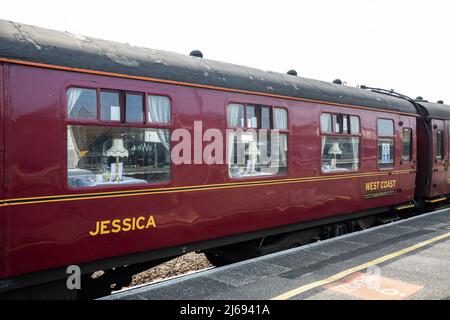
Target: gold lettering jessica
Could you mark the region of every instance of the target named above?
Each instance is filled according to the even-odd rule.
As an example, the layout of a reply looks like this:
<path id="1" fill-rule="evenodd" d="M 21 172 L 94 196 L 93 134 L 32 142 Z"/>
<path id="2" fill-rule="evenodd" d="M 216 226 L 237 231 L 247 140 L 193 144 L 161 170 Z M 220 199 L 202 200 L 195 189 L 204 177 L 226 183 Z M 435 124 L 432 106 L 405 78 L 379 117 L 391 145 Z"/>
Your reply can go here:
<path id="1" fill-rule="evenodd" d="M 152 215 L 147 218 L 143 216 L 129 218 L 109 220 L 102 220 L 96 222 L 94 230 L 88 232 L 91 236 L 95 236 L 113 233 L 126 232 L 151 228 L 155 228 L 156 226 L 155 220 Z"/>

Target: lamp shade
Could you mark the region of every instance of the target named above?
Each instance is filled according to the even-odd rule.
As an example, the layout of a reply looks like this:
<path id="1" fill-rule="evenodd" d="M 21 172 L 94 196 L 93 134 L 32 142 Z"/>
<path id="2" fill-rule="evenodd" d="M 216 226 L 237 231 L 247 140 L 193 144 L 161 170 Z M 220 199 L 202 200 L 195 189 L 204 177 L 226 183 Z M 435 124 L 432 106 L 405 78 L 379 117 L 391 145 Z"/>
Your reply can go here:
<path id="1" fill-rule="evenodd" d="M 249 146 L 247 152 L 247 154 L 252 155 L 259 155 L 260 153 L 259 148 L 258 150 L 257 143 L 255 141 L 251 141 L 250 143 L 249 141 Z"/>
<path id="2" fill-rule="evenodd" d="M 129 152 L 128 151 L 124 146 L 123 139 L 121 138 L 113 138 L 112 146 L 111 148 L 107 150 L 106 155 L 109 157 L 127 157 L 129 156 Z"/>
<path id="3" fill-rule="evenodd" d="M 339 144 L 337 143 L 333 143 L 332 146 L 328 152 L 328 154 L 333 155 L 338 155 L 342 154 L 342 150 L 339 148 Z"/>

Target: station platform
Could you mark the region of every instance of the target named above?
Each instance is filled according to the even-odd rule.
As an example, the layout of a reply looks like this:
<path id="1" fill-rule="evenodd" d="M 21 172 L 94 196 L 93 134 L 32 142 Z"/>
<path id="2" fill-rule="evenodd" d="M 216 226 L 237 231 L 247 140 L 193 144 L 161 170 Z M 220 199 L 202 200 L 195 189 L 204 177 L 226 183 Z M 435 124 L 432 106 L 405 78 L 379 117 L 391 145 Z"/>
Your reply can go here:
<path id="1" fill-rule="evenodd" d="M 212 269 L 116 293 L 103 299 L 154 300 L 258 300 L 317 299 L 326 300 L 339 299 L 392 300 L 415 299 L 450 299 L 450 209 L 444 209 L 412 218 L 327 240 L 219 268 Z"/>

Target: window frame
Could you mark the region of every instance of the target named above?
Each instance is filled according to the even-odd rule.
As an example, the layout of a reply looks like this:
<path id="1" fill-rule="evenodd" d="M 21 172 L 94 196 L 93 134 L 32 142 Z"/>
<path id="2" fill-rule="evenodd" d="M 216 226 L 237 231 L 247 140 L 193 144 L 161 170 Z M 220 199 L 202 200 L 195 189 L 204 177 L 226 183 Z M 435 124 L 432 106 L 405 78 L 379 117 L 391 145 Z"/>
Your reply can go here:
<path id="1" fill-rule="evenodd" d="M 435 131 L 436 150 L 435 155 L 435 163 L 442 162 L 444 162 L 445 156 L 445 133 L 443 129 L 440 129 Z M 442 150 L 441 156 L 442 157 L 438 158 L 438 152 L 439 148 L 438 143 L 438 133 L 441 132 L 442 134 L 441 144 Z"/>
<path id="2" fill-rule="evenodd" d="M 173 128 L 173 122 L 174 124 L 173 118 L 174 114 L 172 104 L 173 106 L 173 100 L 171 96 L 167 94 L 152 93 L 146 92 L 145 91 L 144 98 L 144 125 L 156 128 Z M 169 103 L 170 121 L 168 122 L 149 122 L 148 119 L 148 111 L 149 113 L 148 104 L 148 96 L 158 96 L 165 97 L 169 99 Z"/>
<path id="3" fill-rule="evenodd" d="M 409 162 L 413 161 L 413 131 L 412 127 L 403 127 L 402 130 L 402 148 L 401 161 L 404 162 Z M 409 130 L 410 132 L 410 139 L 409 141 L 410 145 L 410 149 L 408 161 L 403 158 L 403 151 L 404 135 L 403 133 L 405 129 Z"/>
<path id="4" fill-rule="evenodd" d="M 377 167 L 378 171 L 391 171 L 395 169 L 396 161 L 396 131 L 395 120 L 391 118 L 379 117 L 378 118 L 377 116 L 375 126 L 376 124 L 376 132 L 377 136 L 376 141 L 376 159 Z M 392 167 L 386 168 L 381 168 L 380 165 L 378 155 L 378 150 L 379 140 L 381 139 L 392 139 L 393 141 L 393 151 L 394 149 Z M 393 134 L 392 136 L 388 135 L 379 135 L 378 124 L 379 119 L 380 120 L 388 120 L 392 121 L 393 127 Z"/>
<path id="5" fill-rule="evenodd" d="M 110 124 L 116 124 L 125 122 L 124 113 L 125 113 L 124 108 L 125 110 L 124 93 L 118 90 L 114 90 L 99 88 L 98 92 L 97 90 L 98 115 L 97 117 L 98 121 Z M 117 93 L 119 96 L 120 117 L 120 121 L 114 120 L 106 120 L 101 118 L 101 94 L 102 92 L 109 93 Z"/>
<path id="6" fill-rule="evenodd" d="M 358 114 L 346 113 L 341 113 L 330 111 L 321 111 L 320 114 L 319 119 L 319 123 L 320 133 L 323 134 L 347 135 L 355 135 L 361 136 L 361 118 Z M 333 115 L 340 115 L 349 117 L 347 118 L 349 122 L 348 125 L 349 130 L 350 128 L 350 132 L 344 133 L 346 132 L 334 132 L 334 126 Z M 331 131 L 329 132 L 324 131 L 323 132 L 321 123 L 322 115 L 325 114 L 329 114 L 331 117 Z M 351 117 L 355 117 L 358 118 L 359 126 L 359 132 L 357 133 L 353 133 L 351 129 Z"/>
<path id="7" fill-rule="evenodd" d="M 146 124 L 146 106 L 145 102 L 146 96 L 145 92 L 137 92 L 129 91 L 125 91 L 123 92 L 124 100 L 124 108 L 123 106 L 124 114 L 124 119 L 125 123 L 140 124 Z M 140 95 L 142 98 L 142 107 L 143 117 L 142 121 L 131 121 L 127 122 L 127 95 Z"/>
<path id="8" fill-rule="evenodd" d="M 99 114 L 100 111 L 99 92 L 98 88 L 93 86 L 88 86 L 85 84 L 83 85 L 71 85 L 63 88 L 61 96 L 62 104 L 61 112 L 63 115 L 63 117 L 66 127 L 68 122 L 78 123 L 82 123 L 93 124 L 98 123 L 100 115 Z M 69 118 L 68 109 L 68 102 L 67 95 L 70 88 L 93 90 L 97 91 L 96 92 L 96 118 Z"/>
<path id="9" fill-rule="evenodd" d="M 290 127 L 290 119 L 289 108 L 286 106 L 271 104 L 262 104 L 258 102 L 239 101 L 239 100 L 234 99 L 225 101 L 224 115 L 225 131 L 224 137 L 227 142 L 228 136 L 227 130 L 241 131 L 245 134 L 248 130 L 252 131 L 267 130 L 268 135 L 272 133 L 272 131 L 279 131 L 277 133 L 286 135 L 287 143 L 287 169 L 286 173 L 272 175 L 256 176 L 230 177 L 230 175 L 228 163 L 224 163 L 227 172 L 225 176 L 226 181 L 260 180 L 274 179 L 278 179 L 281 177 L 286 177 L 290 175 L 290 161 L 291 155 L 290 136 L 291 132 Z M 260 107 L 264 108 L 265 107 L 270 109 L 270 128 L 252 128 L 247 126 L 247 105 Z M 228 106 L 231 104 L 238 104 L 244 106 L 244 127 L 233 127 L 228 125 Z M 286 121 L 286 129 L 273 129 L 274 125 L 274 114 L 273 110 L 276 108 L 285 109 L 287 118 Z M 227 143 L 224 143 L 224 155 L 228 160 L 227 147 Z M 262 123 L 262 118 L 260 122 Z"/>
<path id="10" fill-rule="evenodd" d="M 358 152 L 358 157 L 359 165 L 357 170 L 347 170 L 352 173 L 360 172 L 362 164 L 361 158 L 362 134 L 361 118 L 358 114 L 348 113 L 340 113 L 332 111 L 321 111 L 319 115 L 319 145 L 320 171 L 321 175 L 343 175 L 342 171 L 328 172 L 323 172 L 322 165 L 323 161 L 322 156 L 322 137 L 325 136 L 350 137 L 359 137 Z M 342 132 L 343 133 L 334 132 L 334 125 L 333 116 L 334 114 L 339 115 L 347 116 L 349 121 L 348 126 L 349 132 L 346 133 Z M 322 129 L 321 119 L 323 114 L 331 114 L 331 132 L 324 132 Z M 351 126 L 351 116 L 357 117 L 359 122 L 359 133 L 352 133 Z"/>
<path id="11" fill-rule="evenodd" d="M 61 91 L 61 113 L 64 120 L 62 139 L 64 139 L 63 166 L 62 175 L 63 173 L 63 185 L 66 190 L 81 192 L 90 192 L 104 190 L 110 191 L 119 190 L 133 190 L 137 188 L 156 188 L 170 185 L 173 181 L 173 171 L 174 167 L 171 160 L 169 163 L 169 178 L 163 182 L 153 182 L 118 185 L 113 184 L 111 185 L 78 187 L 69 186 L 68 175 L 68 137 L 67 130 L 69 125 L 115 127 L 145 129 L 168 129 L 171 136 L 174 126 L 173 98 L 169 93 L 154 90 L 150 91 L 148 88 L 132 86 L 117 86 L 98 82 L 92 83 L 87 83 L 83 81 L 71 81 L 62 86 Z M 121 121 L 109 121 L 101 120 L 100 109 L 101 102 L 100 99 L 100 92 L 103 91 L 120 92 L 121 99 L 125 99 L 126 93 L 143 95 L 143 100 L 144 122 L 126 122 L 125 114 L 126 110 L 125 101 L 121 101 Z M 97 119 L 72 119 L 68 117 L 67 93 L 70 88 L 75 88 L 96 90 L 97 96 Z M 164 123 L 148 122 L 147 116 L 148 108 L 148 95 L 163 96 L 169 98 L 170 118 L 170 122 Z M 173 147 L 171 139 L 169 144 L 170 152 Z"/>

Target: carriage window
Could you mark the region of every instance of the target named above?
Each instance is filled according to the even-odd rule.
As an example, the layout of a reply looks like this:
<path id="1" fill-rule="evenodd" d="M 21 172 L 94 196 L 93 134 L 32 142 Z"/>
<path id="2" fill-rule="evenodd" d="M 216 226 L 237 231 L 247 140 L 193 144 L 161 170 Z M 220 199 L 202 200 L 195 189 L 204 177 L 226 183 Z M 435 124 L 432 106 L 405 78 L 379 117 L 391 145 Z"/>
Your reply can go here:
<path id="1" fill-rule="evenodd" d="M 383 119 L 378 119 L 377 126 L 378 132 L 378 136 L 393 136 L 394 134 L 394 127 L 393 120 Z"/>
<path id="2" fill-rule="evenodd" d="M 327 113 L 323 113 L 322 115 L 321 113 L 321 128 L 322 132 L 332 132 L 332 125 L 331 118 L 331 114 Z"/>
<path id="3" fill-rule="evenodd" d="M 403 128 L 402 133 L 402 160 L 407 161 L 411 161 L 412 155 L 412 147 L 411 149 L 412 143 L 412 129 L 410 128 Z"/>
<path id="4" fill-rule="evenodd" d="M 261 117 L 261 109 L 260 107 L 252 106 L 248 106 L 246 107 L 247 117 L 247 127 L 250 128 L 256 128 L 260 127 L 257 125 L 260 123 Z"/>
<path id="5" fill-rule="evenodd" d="M 72 187 L 87 187 L 113 185 L 121 185 L 162 182 L 168 181 L 170 177 L 170 130 L 162 129 L 133 128 L 77 125 L 68 125 L 68 184 Z"/>
<path id="6" fill-rule="evenodd" d="M 356 133 L 360 133 L 360 126 L 359 117 L 355 116 L 350 116 L 351 132 L 352 134 Z"/>
<path id="7" fill-rule="evenodd" d="M 342 122 L 342 132 L 344 133 L 348 133 L 349 131 L 350 126 L 349 125 L 349 117 L 347 115 L 343 115 L 341 116 Z"/>
<path id="8" fill-rule="evenodd" d="M 254 128 L 269 129 L 271 128 L 270 121 L 270 109 L 271 108 L 267 107 L 248 105 L 246 107 L 247 124 L 247 128 Z M 286 113 L 278 112 L 278 110 L 285 111 L 281 109 L 274 109 L 274 128 L 283 129 L 287 129 L 286 120 Z M 276 127 L 279 126 L 280 128 Z"/>
<path id="9" fill-rule="evenodd" d="M 346 133 L 356 134 L 360 134 L 360 124 L 358 116 L 351 116 L 343 114 L 338 114 L 322 113 L 320 121 L 321 125 L 321 131 L 324 133 L 330 133 L 332 132 L 337 133 L 341 133 L 348 134 Z"/>
<path id="10" fill-rule="evenodd" d="M 163 123 L 170 123 L 170 101 L 167 97 L 157 96 L 149 96 L 148 105 L 148 121 L 160 123 L 158 128 L 136 128 L 122 125 L 126 123 L 138 123 L 141 127 L 144 122 L 144 94 L 130 93 L 116 91 L 70 88 L 68 92 L 68 107 L 69 115 L 77 110 L 78 115 L 84 108 L 78 106 L 85 106 L 88 96 L 92 102 L 92 116 L 82 118 L 91 120 L 83 125 L 79 124 L 80 120 L 76 117 L 76 123 L 71 122 L 72 117 L 68 118 L 67 133 L 67 171 L 68 185 L 72 187 L 90 187 L 114 185 L 123 185 L 166 182 L 170 179 L 170 135 L 169 124 L 165 129 Z M 100 107 L 100 116 L 96 112 L 98 99 Z M 106 125 L 103 121 L 115 121 Z"/>
<path id="11" fill-rule="evenodd" d="M 138 122 L 142 123 L 144 120 L 143 99 L 143 95 L 137 94 L 131 94 L 127 93 L 126 96 L 126 122 Z"/>
<path id="12" fill-rule="evenodd" d="M 171 119 L 170 103 L 170 99 L 164 96 L 160 96 L 148 95 L 148 114 L 147 121 L 157 123 L 170 123 Z"/>
<path id="13" fill-rule="evenodd" d="M 270 129 L 271 125 L 270 120 L 270 108 L 268 107 L 262 107 L 261 110 L 261 128 L 266 129 Z"/>
<path id="14" fill-rule="evenodd" d="M 349 117 L 348 115 L 340 114 L 333 114 L 333 132 L 338 133 L 350 133 L 350 128 Z"/>
<path id="15" fill-rule="evenodd" d="M 228 127 L 240 127 L 240 128 L 244 127 L 244 105 L 240 104 L 229 104 L 227 108 Z"/>
<path id="16" fill-rule="evenodd" d="M 67 106 L 68 118 L 73 119 L 97 119 L 97 94 L 95 89 L 70 88 L 67 93 Z"/>
<path id="17" fill-rule="evenodd" d="M 443 142 L 444 142 L 443 132 L 442 130 L 438 130 L 436 133 L 436 146 L 437 144 L 436 151 L 436 160 L 443 160 L 444 148 Z"/>
<path id="18" fill-rule="evenodd" d="M 322 136 L 322 172 L 327 173 L 332 172 L 356 170 L 359 170 L 359 137 L 343 136 L 336 136 L 329 135 L 325 136 Z"/>
<path id="19" fill-rule="evenodd" d="M 392 138 L 381 138 L 379 139 L 378 140 L 378 162 L 379 168 L 384 169 L 392 169 L 394 165 L 394 139 Z"/>
<path id="20" fill-rule="evenodd" d="M 333 114 L 333 118 L 332 116 L 333 122 L 333 132 L 337 133 L 341 133 L 342 127 L 342 117 L 338 114 Z"/>
<path id="21" fill-rule="evenodd" d="M 322 148 L 321 151 L 322 163 L 321 167 L 323 173 L 330 173 L 342 171 L 355 171 L 359 169 L 359 145 L 360 141 L 359 132 L 359 118 L 355 116 L 351 116 L 343 114 L 339 114 L 321 113 L 321 130 L 323 134 L 321 144 Z"/>
<path id="22" fill-rule="evenodd" d="M 121 119 L 120 97 L 120 93 L 117 92 L 101 91 L 100 96 L 100 110 L 101 120 L 112 121 L 120 121 Z"/>
<path id="23" fill-rule="evenodd" d="M 228 152 L 229 176 L 233 178 L 261 176 L 287 174 L 287 155 L 288 147 L 287 134 L 269 133 L 265 129 L 263 133 L 253 130 L 252 132 L 239 130 L 234 132 L 228 132 Z"/>
<path id="24" fill-rule="evenodd" d="M 269 129 L 288 130 L 287 114 L 287 110 L 282 108 L 273 108 L 265 106 L 248 105 L 231 103 L 227 107 L 227 124 L 229 128 L 242 128 L 265 129 Z"/>
<path id="25" fill-rule="evenodd" d="M 287 112 L 285 109 L 279 108 L 275 108 L 273 109 L 274 113 L 274 129 L 285 130 L 287 130 Z"/>
<path id="26" fill-rule="evenodd" d="M 378 141 L 378 165 L 380 169 L 392 169 L 394 166 L 395 146 L 394 145 L 394 124 L 393 120 L 387 119 L 378 119 L 377 123 Z"/>
<path id="27" fill-rule="evenodd" d="M 288 167 L 287 156 L 288 158 L 288 136 L 286 132 L 279 132 L 279 130 L 287 130 L 288 116 L 286 109 L 266 106 L 250 105 L 232 103 L 227 106 L 227 123 L 229 128 L 243 128 L 236 130 L 230 130 L 227 134 L 227 161 L 230 177 L 235 178 L 286 174 Z"/>

